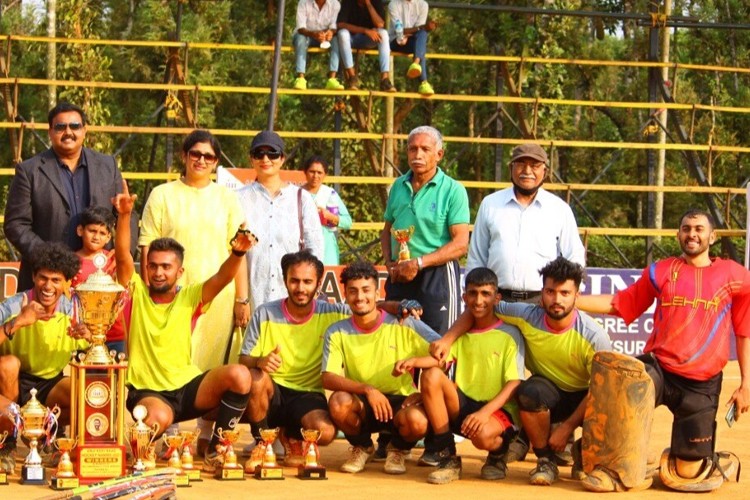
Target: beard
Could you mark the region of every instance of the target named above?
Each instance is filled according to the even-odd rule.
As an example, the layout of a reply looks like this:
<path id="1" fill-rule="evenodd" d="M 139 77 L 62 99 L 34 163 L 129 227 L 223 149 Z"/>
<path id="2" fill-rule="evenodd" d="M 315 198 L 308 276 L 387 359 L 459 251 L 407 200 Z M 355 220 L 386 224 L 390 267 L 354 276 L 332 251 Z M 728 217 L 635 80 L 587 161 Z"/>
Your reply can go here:
<path id="1" fill-rule="evenodd" d="M 572 313 L 574 306 L 569 307 L 571 308 L 562 308 L 562 311 L 557 311 L 553 312 L 551 307 L 545 307 L 545 313 L 551 318 L 558 321 L 564 319 Z M 559 304 L 553 304 L 554 307 Z"/>
<path id="2" fill-rule="evenodd" d="M 305 294 L 304 299 L 303 297 L 302 302 L 293 295 L 289 295 L 289 299 L 295 307 L 303 308 L 309 305 L 315 298 L 315 294 Z"/>

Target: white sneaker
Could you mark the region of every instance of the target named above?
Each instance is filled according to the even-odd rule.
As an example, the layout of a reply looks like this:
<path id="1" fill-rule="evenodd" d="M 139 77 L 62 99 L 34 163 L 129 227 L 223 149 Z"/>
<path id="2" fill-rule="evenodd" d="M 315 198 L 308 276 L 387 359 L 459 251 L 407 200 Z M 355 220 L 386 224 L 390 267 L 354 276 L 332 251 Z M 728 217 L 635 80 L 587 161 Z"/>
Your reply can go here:
<path id="1" fill-rule="evenodd" d="M 405 462 L 406 456 L 411 452 L 408 450 L 402 450 L 391 448 L 388 451 L 386 460 L 384 466 L 384 472 L 388 474 L 404 474 L 406 471 Z"/>
<path id="2" fill-rule="evenodd" d="M 362 471 L 374 452 L 374 448 L 372 446 L 367 449 L 358 446 L 350 447 L 350 458 L 340 467 L 340 471 L 350 473 L 357 473 Z"/>

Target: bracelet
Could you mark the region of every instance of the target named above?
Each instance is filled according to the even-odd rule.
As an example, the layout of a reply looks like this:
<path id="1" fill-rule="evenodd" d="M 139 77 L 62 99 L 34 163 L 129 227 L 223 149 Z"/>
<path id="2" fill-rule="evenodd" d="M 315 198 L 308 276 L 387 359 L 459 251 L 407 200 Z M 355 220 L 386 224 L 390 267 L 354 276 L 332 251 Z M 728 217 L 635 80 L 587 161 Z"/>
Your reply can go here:
<path id="1" fill-rule="evenodd" d="M 419 271 L 423 270 L 423 260 L 421 256 L 416 258 L 417 262 L 418 268 Z"/>
<path id="2" fill-rule="evenodd" d="M 233 254 L 238 257 L 242 257 L 246 255 L 247 252 L 245 251 L 240 251 L 232 249 L 232 254 Z"/>
<path id="3" fill-rule="evenodd" d="M 249 298 L 236 298 L 235 301 L 235 303 L 244 305 L 248 305 L 250 301 Z"/>

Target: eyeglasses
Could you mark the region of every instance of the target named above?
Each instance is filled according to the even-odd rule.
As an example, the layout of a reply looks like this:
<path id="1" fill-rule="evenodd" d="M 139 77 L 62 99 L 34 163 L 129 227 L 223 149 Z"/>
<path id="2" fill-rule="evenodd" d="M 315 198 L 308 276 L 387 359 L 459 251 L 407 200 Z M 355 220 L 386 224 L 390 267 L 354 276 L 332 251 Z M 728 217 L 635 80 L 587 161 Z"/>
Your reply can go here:
<path id="1" fill-rule="evenodd" d="M 55 123 L 53 126 L 53 130 L 58 133 L 64 132 L 68 127 L 72 131 L 77 131 L 83 128 L 83 124 L 80 122 L 72 122 L 68 123 Z"/>
<path id="2" fill-rule="evenodd" d="M 528 166 L 529 167 L 534 170 L 539 169 L 545 167 L 545 163 L 541 162 L 532 162 L 514 161 L 513 163 L 512 161 L 512 166 L 516 168 L 522 169 Z"/>
<path id="3" fill-rule="evenodd" d="M 282 156 L 282 152 L 276 152 L 264 150 L 258 150 L 251 153 L 252 158 L 258 160 L 262 160 L 264 156 L 271 160 L 277 160 Z"/>
<path id="4" fill-rule="evenodd" d="M 199 161 L 202 157 L 206 163 L 215 163 L 219 158 L 215 155 L 210 153 L 206 153 L 196 150 L 191 150 L 187 152 L 189 158 L 194 161 Z"/>

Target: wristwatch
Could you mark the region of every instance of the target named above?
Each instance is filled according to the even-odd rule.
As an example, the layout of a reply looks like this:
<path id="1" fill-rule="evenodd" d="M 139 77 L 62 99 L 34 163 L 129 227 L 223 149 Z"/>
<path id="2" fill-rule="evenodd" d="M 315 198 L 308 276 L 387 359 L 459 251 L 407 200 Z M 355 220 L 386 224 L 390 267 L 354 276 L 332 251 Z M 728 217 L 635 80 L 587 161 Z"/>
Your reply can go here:
<path id="1" fill-rule="evenodd" d="M 245 299 L 240 298 L 236 298 L 235 301 L 235 303 L 239 304 L 248 305 L 250 301 L 250 299 L 248 298 L 243 298 Z"/>

